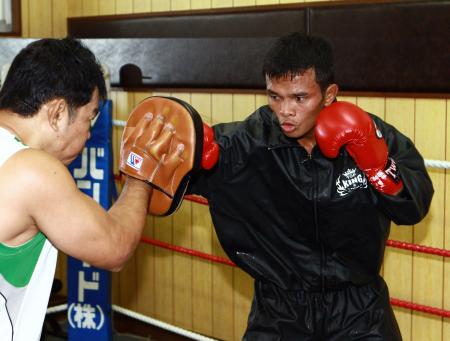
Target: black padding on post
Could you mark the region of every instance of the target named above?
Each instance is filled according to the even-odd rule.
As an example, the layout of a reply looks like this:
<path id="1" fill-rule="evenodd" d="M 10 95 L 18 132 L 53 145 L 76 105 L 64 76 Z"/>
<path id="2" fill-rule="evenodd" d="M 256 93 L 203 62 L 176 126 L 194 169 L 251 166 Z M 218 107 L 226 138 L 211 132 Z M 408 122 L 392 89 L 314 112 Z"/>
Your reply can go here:
<path id="1" fill-rule="evenodd" d="M 310 8 L 310 34 L 319 34 L 329 39 L 334 46 L 336 57 L 336 76 L 342 90 L 401 92 L 450 92 L 450 1 L 424 1 L 420 2 L 386 3 L 343 6 Z"/>
<path id="2" fill-rule="evenodd" d="M 233 38 L 162 39 L 86 39 L 82 40 L 99 58 L 110 69 L 111 85 L 125 87 L 178 87 L 201 88 L 235 88 L 256 89 L 264 87 L 264 80 L 261 71 L 264 54 L 275 38 Z M 123 66 L 126 71 L 118 72 Z"/>
<path id="3" fill-rule="evenodd" d="M 450 23 L 450 0 L 420 1 L 377 1 L 371 3 L 367 1 L 315 3 L 248 8 L 244 10 L 229 9 L 178 14 L 127 15 L 98 17 L 68 18 L 69 34 L 82 39 L 109 69 L 113 86 L 132 88 L 149 88 L 164 87 L 173 88 L 264 89 L 264 80 L 261 74 L 262 61 L 265 53 L 275 38 L 293 31 L 301 31 L 324 36 L 334 45 L 336 58 L 336 77 L 341 90 L 367 92 L 417 93 L 450 93 L 450 45 L 449 41 Z M 18 46 L 29 40 L 13 39 L 0 39 L 0 63 L 18 52 Z M 135 73 L 130 69 L 120 76 L 120 69 L 128 64 L 135 64 Z M 140 78 L 137 69 L 142 73 Z"/>
<path id="4" fill-rule="evenodd" d="M 150 15 L 127 15 L 99 17 L 73 18 L 68 18 L 68 35 L 79 38 L 215 38 L 246 38 L 277 37 L 289 32 L 297 30 L 304 30 L 306 21 L 306 9 L 301 7 L 296 9 L 281 9 L 245 11 L 238 11 L 218 13 L 213 12 L 209 13 L 195 14 L 170 15 L 167 13 L 160 16 Z"/>

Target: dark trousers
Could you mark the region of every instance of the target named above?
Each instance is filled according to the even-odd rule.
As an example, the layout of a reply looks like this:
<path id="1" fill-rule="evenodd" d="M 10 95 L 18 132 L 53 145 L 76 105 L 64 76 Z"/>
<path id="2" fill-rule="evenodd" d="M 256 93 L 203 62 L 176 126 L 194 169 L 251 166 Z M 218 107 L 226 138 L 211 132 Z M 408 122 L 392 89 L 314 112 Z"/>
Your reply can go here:
<path id="1" fill-rule="evenodd" d="M 246 332 L 242 340 L 249 341 L 336 341 L 365 340 L 370 341 L 401 341 L 402 337 L 389 300 L 389 295 L 387 286 L 383 279 L 380 277 L 371 283 L 360 287 L 350 285 L 342 290 L 319 292 L 293 291 L 285 291 L 272 284 L 255 281 L 255 292 Z"/>

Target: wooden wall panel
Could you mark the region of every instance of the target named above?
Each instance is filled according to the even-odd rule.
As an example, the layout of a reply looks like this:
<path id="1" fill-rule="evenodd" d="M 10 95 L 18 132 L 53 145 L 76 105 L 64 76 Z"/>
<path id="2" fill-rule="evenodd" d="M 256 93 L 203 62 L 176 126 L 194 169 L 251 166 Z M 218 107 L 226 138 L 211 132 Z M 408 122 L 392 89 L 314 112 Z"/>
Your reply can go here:
<path id="1" fill-rule="evenodd" d="M 27 0 L 21 0 L 21 13 L 22 37 L 40 38 L 43 37 L 65 37 L 67 33 L 66 21 L 68 12 L 69 12 L 70 1 L 48 0 L 41 0 L 37 1 Z M 75 10 L 75 6 L 71 6 L 71 10 Z"/>
<path id="2" fill-rule="evenodd" d="M 213 335 L 213 291 L 212 274 L 213 266 L 212 262 L 201 260 L 192 259 L 193 277 L 193 283 L 192 281 L 194 306 L 193 313 L 193 329 L 197 332 L 207 335 Z M 192 245 L 193 249 L 210 254 L 213 252 L 212 247 L 212 224 L 208 207 L 203 205 L 196 204 L 192 204 Z M 191 94 L 191 103 L 205 122 L 211 123 L 211 94 Z M 177 97 L 176 93 L 172 94 Z"/>
<path id="3" fill-rule="evenodd" d="M 246 324 L 253 288 L 251 279 L 240 270 L 219 264 L 214 264 L 147 245 L 141 245 L 123 271 L 113 275 L 113 302 L 153 317 L 224 340 L 240 340 Z M 117 14 L 166 11 L 184 9 L 217 8 L 238 6 L 293 3 L 306 1 L 284 0 L 171 0 L 93 0 L 22 0 L 22 37 L 64 36 L 66 32 L 65 22 L 66 16 L 84 16 L 100 14 Z M 417 143 L 419 149 L 426 159 L 450 159 L 450 100 L 428 99 L 340 96 L 339 99 L 355 103 L 392 123 Z M 387 248 L 383 274 L 389 286 L 392 296 L 450 310 L 450 262 L 439 257 Z M 226 257 L 214 233 L 207 206 L 185 202 L 177 214 L 168 218 L 149 218 L 144 234 L 154 238 Z M 450 220 L 447 213 L 450 206 L 450 183 L 448 171 L 429 169 L 436 191 L 431 212 L 424 221 L 414 227 L 393 225 L 390 238 L 450 249 Z M 171 94 L 188 101 L 199 110 L 206 122 L 215 123 L 242 119 L 256 108 L 268 102 L 264 95 L 177 93 Z M 450 339 L 450 326 L 448 320 L 395 307 L 395 311 L 405 341 L 442 341 Z M 152 93 L 130 93 L 112 91 L 114 119 L 126 119 L 131 107 Z M 117 175 L 117 159 L 122 128 L 113 127 L 113 139 L 115 158 L 114 170 Z M 66 258 L 60 254 L 57 275 L 63 278 L 66 268 Z"/>
<path id="4" fill-rule="evenodd" d="M 136 251 L 136 270 L 137 268 L 136 277 L 136 296 L 138 297 L 137 308 L 137 312 L 138 312 L 147 316 L 154 316 L 155 312 L 155 256 L 155 251 L 153 246 L 146 244 L 141 244 Z M 147 220 L 147 224 L 145 229 L 143 235 L 150 238 L 154 238 L 153 226 L 154 228 L 154 218 L 148 215 Z"/>
<path id="5" fill-rule="evenodd" d="M 70 17 L 75 17 L 86 16 L 83 11 L 83 2 L 78 0 L 66 0 L 68 3 L 68 11 L 67 16 Z M 33 0 L 28 0 L 31 1 Z M 40 1 L 42 0 L 38 0 Z"/>
<path id="6" fill-rule="evenodd" d="M 448 250 L 450 247 L 450 170 L 446 170 L 445 179 L 445 212 L 444 217 L 445 231 L 444 248 Z M 450 310 L 450 261 L 448 258 L 444 260 L 444 293 L 443 306 L 445 310 Z M 446 100 L 446 123 L 447 121 L 446 130 L 446 160 L 450 160 L 450 100 Z M 444 319 L 443 328 L 443 336 L 442 340 L 450 340 L 450 326 L 449 319 Z"/>
<path id="7" fill-rule="evenodd" d="M 405 300 L 411 301 L 412 297 L 412 265 L 413 257 L 411 251 L 396 249 L 387 247 L 386 251 L 383 275 L 389 286 L 391 296 Z M 386 121 L 392 124 L 404 134 L 414 140 L 414 124 L 415 102 L 413 99 L 386 99 Z M 394 310 L 405 341 L 411 340 L 411 332 L 412 314 L 410 310 L 401 308 L 395 308 Z M 413 228 L 409 226 L 398 226 L 392 223 L 391 230 L 390 239 L 411 242 L 413 241 Z"/>
<path id="8" fill-rule="evenodd" d="M 233 0 L 211 0 L 212 6 L 210 7 L 214 8 L 218 8 L 233 7 Z"/>
<path id="9" fill-rule="evenodd" d="M 358 97 L 356 101 L 356 104 L 368 112 L 372 113 L 377 116 L 384 120 L 385 120 L 385 98 L 379 97 Z"/>
<path id="10" fill-rule="evenodd" d="M 155 279 L 154 283 L 155 297 L 155 317 L 169 323 L 173 323 L 174 313 L 174 289 L 174 274 L 173 251 L 160 248 L 155 248 Z M 174 216 L 168 217 L 154 217 L 154 238 L 173 245 L 173 222 Z M 170 93 L 156 92 L 152 95 L 170 96 Z"/>
<path id="11" fill-rule="evenodd" d="M 133 0 L 133 13 L 142 13 L 151 12 L 152 9 L 150 0 Z"/>
<path id="12" fill-rule="evenodd" d="M 174 311 L 174 300 L 173 295 L 174 287 L 173 264 L 173 252 L 162 248 L 155 248 L 155 279 L 154 283 L 155 297 L 155 318 L 171 323 L 173 322 Z M 155 239 L 172 244 L 173 244 L 172 236 L 173 226 L 173 217 L 167 217 L 161 218 L 155 218 L 154 233 Z"/>
<path id="13" fill-rule="evenodd" d="M 30 37 L 51 37 L 53 33 L 52 26 L 53 21 L 52 18 L 52 0 L 40 0 L 39 2 L 33 1 L 29 1 L 29 27 Z"/>
<path id="14" fill-rule="evenodd" d="M 83 16 L 92 16 L 99 15 L 99 1 L 86 0 L 82 0 L 81 3 L 81 4 L 83 11 Z"/>
<path id="15" fill-rule="evenodd" d="M 124 14 L 128 14 L 133 12 L 133 0 L 116 0 L 115 4 L 115 8 L 116 14 L 119 13 Z"/>
<path id="16" fill-rule="evenodd" d="M 247 318 L 251 303 L 251 299 L 253 295 L 253 280 L 245 273 L 239 269 L 235 268 L 234 271 L 233 285 L 234 289 L 234 326 L 235 340 L 239 340 L 246 328 L 247 324 Z M 239 121 L 244 119 L 256 109 L 255 104 L 255 95 L 245 95 L 237 94 L 233 96 L 233 121 Z"/>
<path id="17" fill-rule="evenodd" d="M 300 3 L 308 1 L 309 0 L 304 1 L 306 0 L 299 1 L 293 0 L 279 0 L 280 5 L 281 4 L 296 3 Z"/>
<path id="18" fill-rule="evenodd" d="M 425 100 L 417 99 L 416 103 L 415 122 L 415 144 L 428 158 L 441 160 L 445 159 L 445 129 L 446 125 L 445 106 L 445 100 Z M 413 294 L 412 299 L 416 302 L 442 308 L 443 296 L 443 266 L 442 257 L 420 254 L 414 254 L 413 263 Z M 444 206 L 445 194 L 443 190 L 445 186 L 444 170 L 433 169 L 429 172 L 436 190 L 430 212 L 424 220 L 415 226 L 414 235 L 414 242 L 439 248 L 443 248 L 444 234 Z M 412 324 L 412 340 L 442 340 L 442 319 L 414 312 Z"/>
<path id="19" fill-rule="evenodd" d="M 191 0 L 191 9 L 206 9 L 211 8 L 211 0 Z"/>
<path id="20" fill-rule="evenodd" d="M 118 174 L 118 155 L 117 150 L 120 150 L 120 137 L 122 133 L 122 128 L 116 127 L 118 126 L 113 126 L 112 133 L 113 159 L 113 166 L 114 174 Z M 120 273 L 114 272 L 112 275 L 112 296 L 111 300 L 113 304 L 120 305 Z M 118 120 L 117 105 L 117 92 L 111 92 L 110 97 L 112 101 L 113 105 L 112 106 L 113 120 Z M 122 188 L 120 181 L 116 181 L 116 187 L 119 194 Z"/>
<path id="21" fill-rule="evenodd" d="M 213 264 L 213 288 L 212 292 L 213 304 L 213 335 L 219 339 L 230 340 L 234 340 L 234 315 L 233 274 L 234 270 L 229 266 L 221 264 Z M 212 94 L 211 104 L 212 110 L 211 124 L 222 122 L 229 122 L 233 120 L 233 95 L 229 94 Z M 216 234 L 213 231 L 213 240 L 212 242 L 213 254 L 222 257 L 227 257 L 225 253 L 221 247 Z"/>
<path id="22" fill-rule="evenodd" d="M 170 1 L 162 0 L 152 0 L 152 12 L 169 11 L 170 11 L 171 3 Z"/>
<path id="23" fill-rule="evenodd" d="M 385 119 L 385 100 L 384 98 L 372 97 L 359 97 L 355 99 L 355 104 L 367 111 L 381 118 L 381 119 Z M 380 273 L 383 274 L 383 265 Z"/>
<path id="24" fill-rule="evenodd" d="M 135 253 L 120 272 L 119 276 L 120 280 L 119 295 L 121 305 L 132 310 L 136 310 L 138 304 L 136 275 L 137 271 L 136 266 L 136 255 Z M 120 120 L 127 120 L 128 116 L 135 104 L 135 97 L 133 93 L 122 91 L 118 91 L 116 94 L 116 101 L 115 105 L 117 118 Z M 120 145 L 120 135 L 116 138 L 116 143 Z M 114 153 L 118 155 L 118 152 Z M 120 148 L 115 150 L 120 150 Z"/>
<path id="25" fill-rule="evenodd" d="M 192 257 L 183 254 L 173 253 L 174 289 L 173 293 L 174 299 L 174 318 L 173 323 L 180 327 L 192 330 L 193 326 L 193 305 L 195 296 L 193 296 L 194 291 L 192 279 L 193 279 Z M 184 201 L 176 215 L 173 218 L 173 243 L 180 246 L 191 249 L 192 247 L 192 202 Z M 189 103 L 191 102 L 191 95 L 187 93 L 179 93 L 175 95 L 182 100 Z"/>
<path id="26" fill-rule="evenodd" d="M 254 6 L 256 2 L 256 0 L 234 0 L 233 3 L 233 7 L 246 6 Z"/>
<path id="27" fill-rule="evenodd" d="M 343 101 L 345 101 L 355 104 L 357 103 L 357 97 L 353 96 L 339 96 L 338 94 L 338 100 Z"/>
<path id="28" fill-rule="evenodd" d="M 67 34 L 67 20 L 68 5 L 67 1 L 53 0 L 52 1 L 52 37 L 61 38 L 65 37 Z"/>
<path id="29" fill-rule="evenodd" d="M 192 281 L 194 306 L 193 311 L 193 329 L 197 332 L 208 335 L 213 335 L 213 304 L 215 303 L 213 300 L 213 263 L 204 260 L 192 259 L 193 277 L 193 283 Z M 193 249 L 210 254 L 212 253 L 212 225 L 208 207 L 203 205 L 193 204 Z"/>
<path id="30" fill-rule="evenodd" d="M 21 0 L 21 22 L 22 28 L 21 26 L 22 37 L 29 37 L 29 16 L 30 18 L 29 11 L 29 0 Z"/>
<path id="31" fill-rule="evenodd" d="M 171 9 L 172 11 L 179 10 L 186 10 L 191 9 L 191 7 L 190 0 L 171 0 Z"/>
<path id="32" fill-rule="evenodd" d="M 137 307 L 137 311 L 142 314 L 149 316 L 155 314 L 155 284 L 154 286 L 155 278 L 155 251 L 153 246 L 146 244 L 141 244 L 136 251 L 136 272 L 135 276 L 136 282 L 136 295 L 138 298 Z M 155 218 L 151 216 L 147 216 L 147 223 L 143 234 L 150 238 L 154 238 L 154 232 Z M 134 104 L 136 105 L 152 94 L 140 91 L 140 93 L 134 93 Z M 120 136 L 117 142 L 120 143 Z M 117 144 L 117 148 L 119 148 L 119 144 Z M 114 174 L 118 174 L 117 170 Z M 120 128 L 120 135 L 122 131 Z M 119 153 L 116 152 L 115 155 Z"/>
<path id="33" fill-rule="evenodd" d="M 173 281 L 174 289 L 173 293 L 174 299 L 174 316 L 173 323 L 183 328 L 193 330 L 193 313 L 195 300 L 193 282 L 193 276 L 192 257 L 185 254 L 173 253 L 173 268 L 174 276 Z M 184 201 L 176 214 L 173 218 L 173 244 L 191 249 L 192 247 L 192 202 Z M 196 304 L 195 309 L 198 309 Z"/>
<path id="34" fill-rule="evenodd" d="M 116 1 L 112 0 L 98 0 L 99 15 L 112 15 L 116 14 Z"/>

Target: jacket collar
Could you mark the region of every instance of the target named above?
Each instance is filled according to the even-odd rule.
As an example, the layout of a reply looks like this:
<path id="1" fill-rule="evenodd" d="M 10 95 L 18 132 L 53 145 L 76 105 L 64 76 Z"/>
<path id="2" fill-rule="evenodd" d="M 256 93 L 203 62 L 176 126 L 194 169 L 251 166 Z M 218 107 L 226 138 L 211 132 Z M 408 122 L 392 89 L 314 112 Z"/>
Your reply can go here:
<path id="1" fill-rule="evenodd" d="M 282 131 L 276 116 L 268 105 L 261 108 L 261 114 L 262 118 L 269 126 L 269 131 L 268 138 L 267 142 L 270 149 L 286 148 L 298 148 L 304 152 L 305 156 L 308 154 L 305 148 L 299 144 L 296 139 L 287 137 Z M 324 156 L 321 152 L 317 145 L 313 147 L 311 154 L 313 157 L 317 157 L 324 158 Z"/>

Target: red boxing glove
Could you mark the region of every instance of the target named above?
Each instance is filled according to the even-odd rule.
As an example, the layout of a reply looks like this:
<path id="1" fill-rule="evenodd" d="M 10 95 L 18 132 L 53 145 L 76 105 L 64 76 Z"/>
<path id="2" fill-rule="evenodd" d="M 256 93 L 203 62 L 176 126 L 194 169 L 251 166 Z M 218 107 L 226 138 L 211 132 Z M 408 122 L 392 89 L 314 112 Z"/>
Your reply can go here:
<path id="1" fill-rule="evenodd" d="M 201 164 L 201 168 L 208 170 L 212 168 L 217 162 L 219 157 L 219 147 L 215 141 L 214 134 L 214 130 L 209 126 L 203 122 L 203 131 L 204 135 L 203 140 L 203 150 Z"/>
<path id="2" fill-rule="evenodd" d="M 320 149 L 325 156 L 333 158 L 337 156 L 340 148 L 345 145 L 348 152 L 355 161 L 357 165 L 367 176 L 370 183 L 380 192 L 391 195 L 396 195 L 402 190 L 403 184 L 398 174 L 398 170 L 394 160 L 388 157 L 388 151 L 387 146 L 380 132 L 371 118 L 365 111 L 353 104 L 346 102 L 334 102 L 322 110 L 318 116 L 314 132 L 317 143 Z"/>

